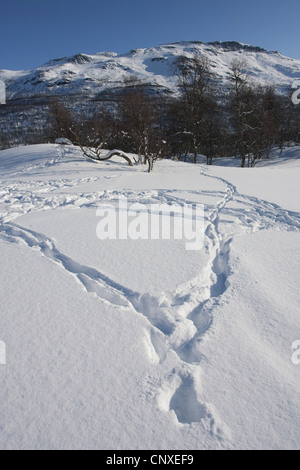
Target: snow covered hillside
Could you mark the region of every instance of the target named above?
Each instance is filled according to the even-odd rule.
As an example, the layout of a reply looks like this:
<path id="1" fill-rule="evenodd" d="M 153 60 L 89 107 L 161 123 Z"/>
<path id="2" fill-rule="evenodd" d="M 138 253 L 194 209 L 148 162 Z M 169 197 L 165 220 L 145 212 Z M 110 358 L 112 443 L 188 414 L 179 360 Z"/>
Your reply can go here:
<path id="1" fill-rule="evenodd" d="M 222 42 L 206 43 L 197 42 L 183 42 L 163 45 L 147 49 L 139 49 L 133 50 L 126 54 L 118 54 L 111 52 L 102 52 L 93 55 L 81 54 L 52 60 L 35 69 L 27 71 L 16 71 L 0 70 L 0 79 L 6 83 L 8 100 L 13 100 L 25 98 L 73 95 L 92 96 L 101 100 L 101 95 L 108 90 L 116 91 L 124 85 L 124 78 L 137 77 L 154 92 L 172 93 L 176 91 L 177 81 L 174 75 L 174 61 L 183 56 L 192 58 L 195 54 L 200 54 L 207 58 L 212 68 L 216 81 L 223 86 L 228 82 L 230 73 L 230 65 L 234 59 L 245 61 L 247 69 L 254 84 L 273 85 L 280 89 L 290 90 L 294 80 L 300 77 L 300 61 L 284 56 L 278 52 L 267 51 L 259 47 L 247 45 L 235 42 Z"/>
<path id="2" fill-rule="evenodd" d="M 170 97 L 179 96 L 178 79 L 175 66 L 183 57 L 191 59 L 200 54 L 208 62 L 215 91 L 214 95 L 219 105 L 226 104 L 232 76 L 231 66 L 233 61 L 243 62 L 251 83 L 264 87 L 273 85 L 277 92 L 290 99 L 300 77 L 300 61 L 284 56 L 278 52 L 267 51 L 259 47 L 233 42 L 222 42 L 204 43 L 196 41 L 167 44 L 145 49 L 136 49 L 124 54 L 118 54 L 111 52 L 101 52 L 90 55 L 81 53 L 73 56 L 54 59 L 34 69 L 20 71 L 0 70 L 0 83 L 4 82 L 6 90 L 6 105 L 0 106 L 0 149 L 35 143 L 53 142 L 53 102 L 62 102 L 74 116 L 85 116 L 91 118 L 105 113 L 114 114 L 125 87 L 130 87 L 135 79 L 146 94 L 154 100 L 159 97 L 165 105 Z"/>
<path id="3" fill-rule="evenodd" d="M 118 159 L 100 164 L 85 160 L 78 148 L 55 145 L 37 145 L 0 151 L 0 299 L 0 340 L 6 347 L 6 364 L 0 364 L 0 449 L 295 449 L 300 447 L 300 367 L 295 344 L 300 338 L 299 303 L 300 210 L 299 203 L 300 147 L 274 152 L 271 160 L 252 169 L 199 165 L 170 161 L 157 162 L 150 175 L 142 166 L 129 167 Z M 119 199 L 126 196 L 129 203 L 139 203 L 147 210 L 151 204 L 165 203 L 174 208 L 190 203 L 203 203 L 205 211 L 204 247 L 198 251 L 186 251 L 184 240 L 99 240 L 96 235 L 99 204 L 117 206 Z"/>

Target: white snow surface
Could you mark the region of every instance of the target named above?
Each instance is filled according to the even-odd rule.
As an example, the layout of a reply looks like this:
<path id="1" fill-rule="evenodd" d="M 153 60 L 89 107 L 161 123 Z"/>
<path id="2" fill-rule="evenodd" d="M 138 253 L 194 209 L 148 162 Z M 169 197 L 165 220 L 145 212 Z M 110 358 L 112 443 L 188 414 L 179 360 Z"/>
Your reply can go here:
<path id="1" fill-rule="evenodd" d="M 300 147 L 274 151 L 271 159 L 252 169 L 165 161 L 157 162 L 152 173 L 148 174 L 143 166 L 130 167 L 120 159 L 99 163 L 86 160 L 77 147 L 47 144 L 0 151 L 0 340 L 6 344 L 6 365 L 0 365 L 0 449 L 298 449 L 300 445 L 300 367 L 292 362 L 292 344 L 300 338 L 299 303 L 300 208 L 299 202 Z M 97 208 L 102 202 L 116 205 L 120 196 L 148 207 L 152 203 L 165 203 L 176 206 L 186 203 L 203 203 L 205 208 L 205 237 L 202 251 L 186 251 L 182 240 L 99 240 L 96 236 Z"/>

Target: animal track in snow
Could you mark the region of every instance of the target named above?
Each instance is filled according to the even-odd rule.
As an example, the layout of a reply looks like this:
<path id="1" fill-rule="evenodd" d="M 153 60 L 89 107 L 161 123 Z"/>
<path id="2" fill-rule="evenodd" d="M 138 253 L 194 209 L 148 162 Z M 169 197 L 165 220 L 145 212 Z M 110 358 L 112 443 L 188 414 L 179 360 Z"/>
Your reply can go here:
<path id="1" fill-rule="evenodd" d="M 195 279 L 191 280 L 167 295 L 152 296 L 135 292 L 117 283 L 98 270 L 78 263 L 58 250 L 54 242 L 42 234 L 25 229 L 12 222 L 14 218 L 32 211 L 39 211 L 62 207 L 94 207 L 103 201 L 113 203 L 119 200 L 120 196 L 127 196 L 129 202 L 139 202 L 147 206 L 152 203 L 161 203 L 181 205 L 201 200 L 201 195 L 212 196 L 210 191 L 151 190 L 137 191 L 104 190 L 97 193 L 66 194 L 58 192 L 63 188 L 68 188 L 95 180 L 91 179 L 65 180 L 42 182 L 16 182 L 1 189 L 0 194 L 1 211 L 0 216 L 0 239 L 10 243 L 23 243 L 31 249 L 38 250 L 47 258 L 57 264 L 76 279 L 88 293 L 92 293 L 103 301 L 116 305 L 125 310 L 130 309 L 143 316 L 148 325 L 145 340 L 150 360 L 158 367 L 167 363 L 169 353 L 176 355 L 185 372 L 179 369 L 175 374 L 177 378 L 167 378 L 158 392 L 160 406 L 167 412 L 174 411 L 180 424 L 205 423 L 210 431 L 217 437 L 221 435 L 207 404 L 202 403 L 195 376 L 204 358 L 201 348 L 203 338 L 211 329 L 214 319 L 214 307 L 228 287 L 228 277 L 230 273 L 230 245 L 235 236 L 260 230 L 278 229 L 283 230 L 300 230 L 300 214 L 285 210 L 274 204 L 252 197 L 240 194 L 232 184 L 215 176 L 203 175 L 221 182 L 225 185 L 224 191 L 216 191 L 218 203 L 207 206 L 205 217 L 205 247 L 207 254 L 207 264 Z"/>
<path id="2" fill-rule="evenodd" d="M 202 420 L 207 418 L 208 414 L 207 410 L 205 405 L 199 403 L 195 389 L 194 385 L 194 381 L 192 376 L 188 375 L 188 376 L 182 378 L 180 385 L 175 392 L 170 401 L 170 410 L 173 410 L 175 413 L 179 422 L 183 424 L 190 424 L 194 422 L 199 422 Z"/>

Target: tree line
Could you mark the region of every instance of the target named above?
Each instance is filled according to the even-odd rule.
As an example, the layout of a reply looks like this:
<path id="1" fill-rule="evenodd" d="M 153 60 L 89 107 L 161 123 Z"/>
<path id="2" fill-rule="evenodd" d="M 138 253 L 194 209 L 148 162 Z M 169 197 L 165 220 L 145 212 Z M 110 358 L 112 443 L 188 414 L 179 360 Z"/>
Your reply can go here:
<path id="1" fill-rule="evenodd" d="M 150 172 L 156 160 L 173 157 L 186 161 L 191 160 L 197 164 L 200 155 L 205 155 L 208 164 L 212 164 L 215 158 L 234 156 L 240 159 L 242 167 L 252 167 L 262 158 L 268 157 L 272 148 L 294 142 L 300 142 L 300 106 L 295 106 L 289 96 L 278 94 L 272 86 L 265 87 L 253 85 L 246 71 L 247 67 L 243 61 L 233 61 L 230 70 L 229 84 L 221 86 L 214 76 L 212 67 L 207 59 L 196 54 L 193 58 L 181 57 L 175 61 L 173 73 L 177 76 L 178 90 L 177 96 L 165 97 L 147 92 L 144 84 L 134 78 L 124 79 L 123 90 L 114 101 L 114 107 L 109 110 L 102 107 L 94 111 L 90 117 L 74 112 L 61 102 L 55 100 L 51 105 L 53 136 L 69 139 L 74 144 L 79 145 L 86 156 L 95 160 L 109 158 L 114 152 L 126 160 L 126 153 L 136 154 L 139 162 L 147 165 Z M 119 149 L 103 156 L 103 148 Z"/>

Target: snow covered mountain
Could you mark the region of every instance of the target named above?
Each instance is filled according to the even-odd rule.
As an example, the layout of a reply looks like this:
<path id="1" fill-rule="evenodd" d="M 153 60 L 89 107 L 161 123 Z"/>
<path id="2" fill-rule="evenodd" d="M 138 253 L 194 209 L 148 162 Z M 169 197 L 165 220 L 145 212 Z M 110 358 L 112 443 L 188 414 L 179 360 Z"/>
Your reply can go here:
<path id="1" fill-rule="evenodd" d="M 35 69 L 24 71 L 0 70 L 0 80 L 5 82 L 7 106 L 0 106 L 0 149 L 30 143 L 42 143 L 52 138 L 48 137 L 49 121 L 49 104 L 53 98 L 58 98 L 76 112 L 91 116 L 100 105 L 113 110 L 119 93 L 124 89 L 124 79 L 136 78 L 140 80 L 147 93 L 162 96 L 173 96 L 177 90 L 177 79 L 175 75 L 174 64 L 180 57 L 192 57 L 199 53 L 208 59 L 214 74 L 214 79 L 219 89 L 220 101 L 224 100 L 229 82 L 230 66 L 234 59 L 243 60 L 253 83 L 264 85 L 273 85 L 281 93 L 292 96 L 292 87 L 296 80 L 300 78 L 300 61 L 286 57 L 278 52 L 269 52 L 259 47 L 233 42 L 224 42 L 204 43 L 195 41 L 168 44 L 146 49 L 135 49 L 126 54 L 118 54 L 111 52 L 101 52 L 93 55 L 81 54 L 52 60 Z"/>
<path id="2" fill-rule="evenodd" d="M 0 79 L 6 83 L 8 101 L 25 98 L 86 94 L 100 100 L 108 90 L 117 92 L 123 85 L 124 78 L 136 77 L 149 86 L 151 92 L 175 93 L 176 89 L 176 80 L 172 66 L 179 56 L 193 57 L 194 53 L 201 54 L 208 58 L 216 79 L 222 86 L 228 81 L 230 65 L 233 59 L 244 60 L 253 82 L 263 84 L 270 84 L 280 89 L 286 90 L 290 89 L 294 80 L 300 77 L 300 61 L 284 56 L 278 52 L 267 51 L 259 47 L 247 45 L 236 42 L 222 42 L 204 43 L 196 41 L 167 44 L 147 49 L 139 49 L 133 50 L 126 54 L 118 54 L 111 52 L 103 52 L 92 55 L 82 54 L 52 60 L 35 69 L 27 71 L 16 71 L 0 70 Z"/>

